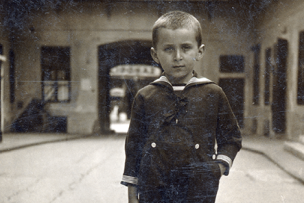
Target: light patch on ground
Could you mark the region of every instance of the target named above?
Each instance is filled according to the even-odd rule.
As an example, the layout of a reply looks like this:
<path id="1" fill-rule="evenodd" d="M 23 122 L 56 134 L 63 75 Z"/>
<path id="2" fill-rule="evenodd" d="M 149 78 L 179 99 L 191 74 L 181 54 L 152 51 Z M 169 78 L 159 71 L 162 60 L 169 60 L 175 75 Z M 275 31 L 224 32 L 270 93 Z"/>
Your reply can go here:
<path id="1" fill-rule="evenodd" d="M 262 169 L 264 170 L 250 170 L 247 172 L 247 176 L 252 179 L 258 181 L 268 182 L 281 183 L 291 183 L 289 184 L 297 183 L 297 181 L 291 177 L 285 174 L 280 171 L 274 170 L 268 170 Z"/>

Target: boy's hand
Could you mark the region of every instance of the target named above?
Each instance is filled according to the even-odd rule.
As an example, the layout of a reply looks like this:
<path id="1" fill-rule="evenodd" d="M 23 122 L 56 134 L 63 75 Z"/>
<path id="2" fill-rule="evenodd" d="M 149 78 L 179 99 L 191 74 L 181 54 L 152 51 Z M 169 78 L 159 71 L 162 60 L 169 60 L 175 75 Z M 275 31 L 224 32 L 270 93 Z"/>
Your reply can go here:
<path id="1" fill-rule="evenodd" d="M 134 186 L 129 185 L 128 188 L 128 202 L 131 203 L 138 203 L 138 199 L 137 188 Z"/>
<path id="2" fill-rule="evenodd" d="M 130 200 L 130 198 L 128 202 L 131 203 L 139 203 L 138 199 L 134 199 Z"/>
<path id="3" fill-rule="evenodd" d="M 221 174 L 222 176 L 226 170 L 226 168 L 223 164 L 219 163 L 218 163 L 220 168 Z"/>

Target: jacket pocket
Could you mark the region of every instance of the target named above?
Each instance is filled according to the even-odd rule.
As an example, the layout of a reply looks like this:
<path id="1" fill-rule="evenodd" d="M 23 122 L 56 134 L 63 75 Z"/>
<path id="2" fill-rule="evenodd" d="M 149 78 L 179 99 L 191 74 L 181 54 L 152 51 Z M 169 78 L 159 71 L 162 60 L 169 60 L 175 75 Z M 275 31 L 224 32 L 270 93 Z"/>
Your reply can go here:
<path id="1" fill-rule="evenodd" d="M 221 176 L 221 173 L 220 168 L 217 162 L 213 161 L 208 161 L 206 162 L 195 164 L 194 171 L 194 175 L 203 180 L 219 180 Z"/>
<path id="2" fill-rule="evenodd" d="M 218 163 L 214 161 L 210 161 L 209 166 L 210 170 L 216 179 L 220 179 L 221 177 L 221 172 L 220 167 Z"/>

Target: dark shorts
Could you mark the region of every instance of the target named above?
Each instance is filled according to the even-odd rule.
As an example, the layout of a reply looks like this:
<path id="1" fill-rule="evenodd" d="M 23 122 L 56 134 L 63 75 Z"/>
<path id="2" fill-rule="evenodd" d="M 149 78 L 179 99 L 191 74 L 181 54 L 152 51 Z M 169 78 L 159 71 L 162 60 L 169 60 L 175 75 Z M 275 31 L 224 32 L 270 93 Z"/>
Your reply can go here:
<path id="1" fill-rule="evenodd" d="M 218 189 L 220 173 L 217 163 L 212 161 L 213 162 L 207 162 L 196 166 L 186 167 L 170 171 L 160 184 L 156 182 L 152 182 L 153 176 L 150 180 L 147 176 L 147 185 L 142 181 L 139 187 L 139 202 L 142 203 L 190 203 L 190 202 L 197 203 L 214 203 Z"/>

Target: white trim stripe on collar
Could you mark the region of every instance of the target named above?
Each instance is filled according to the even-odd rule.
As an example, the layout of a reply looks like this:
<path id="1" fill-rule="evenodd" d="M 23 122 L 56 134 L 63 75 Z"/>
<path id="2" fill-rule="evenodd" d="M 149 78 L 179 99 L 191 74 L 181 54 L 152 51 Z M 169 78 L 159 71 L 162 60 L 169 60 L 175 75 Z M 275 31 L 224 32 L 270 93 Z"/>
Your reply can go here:
<path id="1" fill-rule="evenodd" d="M 174 91 L 182 91 L 185 87 L 186 86 L 172 86 Z"/>
<path id="2" fill-rule="evenodd" d="M 206 83 L 213 82 L 207 78 L 203 77 L 202 78 L 192 77 L 187 84 L 188 85 L 192 83 Z"/>
<path id="3" fill-rule="evenodd" d="M 188 82 L 186 85 L 186 86 L 193 83 L 206 83 L 213 82 L 207 78 L 203 77 L 202 78 L 192 77 Z M 164 76 L 161 76 L 161 77 L 154 81 L 153 83 L 161 82 L 165 82 L 171 85 L 172 87 L 172 85 L 168 79 Z"/>

